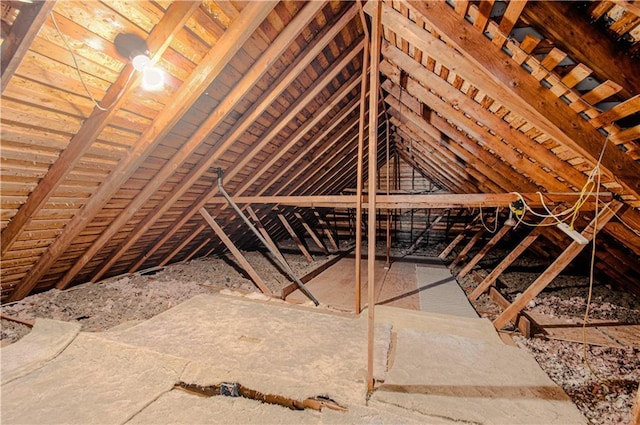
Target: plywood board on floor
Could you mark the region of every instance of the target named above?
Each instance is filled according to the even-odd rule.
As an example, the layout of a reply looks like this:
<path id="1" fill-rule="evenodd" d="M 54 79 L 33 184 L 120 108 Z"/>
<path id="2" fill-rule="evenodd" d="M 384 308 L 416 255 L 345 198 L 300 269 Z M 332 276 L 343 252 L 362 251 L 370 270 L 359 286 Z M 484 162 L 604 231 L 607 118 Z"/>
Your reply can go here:
<path id="1" fill-rule="evenodd" d="M 420 310 L 420 304 L 414 264 L 406 262 L 394 262 L 388 270 L 384 270 L 384 261 L 376 261 L 375 265 L 376 291 L 376 304 L 385 305 L 416 310 Z M 320 303 L 342 311 L 354 311 L 355 307 L 355 260 L 351 258 L 343 258 L 335 264 L 310 281 L 305 285 L 314 296 L 318 299 Z M 366 259 L 361 263 L 362 277 L 362 307 L 366 307 L 367 281 L 367 264 Z M 308 300 L 298 289 L 286 299 L 301 300 Z"/>
<path id="2" fill-rule="evenodd" d="M 416 272 L 420 301 L 420 310 L 425 311 L 462 317 L 477 318 L 478 316 L 476 312 L 469 302 L 464 292 L 449 269 L 440 267 L 430 267 L 422 266 L 416 266 Z"/>

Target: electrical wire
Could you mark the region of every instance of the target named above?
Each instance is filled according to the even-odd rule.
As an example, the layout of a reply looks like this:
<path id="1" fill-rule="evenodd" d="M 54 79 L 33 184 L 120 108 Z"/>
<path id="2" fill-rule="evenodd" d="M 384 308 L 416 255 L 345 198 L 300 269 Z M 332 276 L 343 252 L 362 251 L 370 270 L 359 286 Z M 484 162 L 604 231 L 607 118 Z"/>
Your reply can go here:
<path id="1" fill-rule="evenodd" d="M 499 207 L 496 208 L 496 212 L 494 222 L 494 229 L 492 230 L 488 228 L 483 219 L 483 215 L 482 206 L 480 206 L 480 219 L 483 226 L 487 231 L 493 234 L 497 232 L 498 227 Z"/>
<path id="2" fill-rule="evenodd" d="M 75 66 L 75 70 L 79 77 L 81 83 L 90 99 L 94 103 L 95 107 L 102 111 L 106 111 L 110 109 L 119 101 L 125 90 L 123 89 L 109 106 L 105 107 L 101 106 L 93 96 L 83 78 L 78 62 L 74 53 L 71 47 L 61 31 L 55 18 L 53 11 L 51 11 L 50 16 L 55 29 L 58 35 L 61 39 L 69 52 L 70 53 Z M 125 88 L 131 80 L 134 73 L 133 68 L 124 86 Z"/>

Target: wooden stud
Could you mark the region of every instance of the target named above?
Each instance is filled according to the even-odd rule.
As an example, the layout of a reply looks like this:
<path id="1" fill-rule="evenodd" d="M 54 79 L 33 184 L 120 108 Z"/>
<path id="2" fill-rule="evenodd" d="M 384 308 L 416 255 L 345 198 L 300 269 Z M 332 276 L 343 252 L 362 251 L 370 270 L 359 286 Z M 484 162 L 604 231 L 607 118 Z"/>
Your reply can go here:
<path id="1" fill-rule="evenodd" d="M 511 226 L 503 225 L 501 229 L 497 232 L 494 235 L 490 240 L 465 266 L 458 274 L 455 279 L 460 279 L 467 275 L 480 260 L 486 255 L 491 248 L 497 244 L 508 231 L 512 228 Z"/>
<path id="2" fill-rule="evenodd" d="M 159 266 L 162 267 L 166 265 L 185 247 L 206 228 L 206 224 L 202 224 L 187 237 L 173 250 L 160 262 Z"/>
<path id="3" fill-rule="evenodd" d="M 96 107 L 60 154 L 58 158 L 37 185 L 1 234 L 0 252 L 4 255 L 19 236 L 24 228 L 39 209 L 46 204 L 50 197 L 115 115 L 118 111 L 121 105 L 127 101 L 137 83 L 141 77 L 129 78 L 134 70 L 132 64 L 127 64 L 118 78 L 107 91 L 103 99 L 103 105 L 113 105 L 106 112 Z M 170 7 L 164 17 L 155 27 L 148 38 L 147 43 L 153 53 L 152 60 L 158 60 L 168 47 L 176 33 L 182 30 L 183 26 L 200 4 L 196 1 L 190 2 L 177 2 Z M 56 1 L 44 1 L 37 4 L 46 5 L 45 9 L 54 5 Z M 5 84 L 5 76 L 1 82 Z M 39 25 L 33 31 L 39 30 Z"/>
<path id="4" fill-rule="evenodd" d="M 309 263 L 315 262 L 313 258 L 300 239 L 294 230 L 290 225 L 282 213 L 277 212 L 277 216 L 298 247 Z M 274 210 L 278 211 L 277 208 Z"/>
<path id="5" fill-rule="evenodd" d="M 521 295 L 517 297 L 514 301 L 493 323 L 496 329 L 501 329 L 511 320 L 536 296 L 583 250 L 586 245 L 581 245 L 574 241 L 563 252 Z M 622 206 L 623 204 L 617 201 L 611 201 L 607 208 L 602 209 L 599 213 L 581 233 L 588 240 L 592 240 L 595 236 L 606 224 Z"/>
<path id="6" fill-rule="evenodd" d="M 210 214 L 202 207 L 199 211 L 202 216 L 214 231 L 219 238 L 226 246 L 243 269 L 245 270 L 252 280 L 261 291 L 266 294 L 271 294 L 270 290 L 261 278 L 242 254 L 239 249 L 235 246 L 231 240 L 224 232 L 222 228 L 218 225 Z"/>

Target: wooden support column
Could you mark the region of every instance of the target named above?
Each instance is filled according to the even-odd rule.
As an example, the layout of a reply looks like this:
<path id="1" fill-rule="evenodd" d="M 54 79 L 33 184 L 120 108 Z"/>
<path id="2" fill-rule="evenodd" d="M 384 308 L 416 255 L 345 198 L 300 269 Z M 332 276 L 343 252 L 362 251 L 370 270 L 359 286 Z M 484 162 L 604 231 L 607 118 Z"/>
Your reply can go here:
<path id="1" fill-rule="evenodd" d="M 204 241 L 186 257 L 183 261 L 183 263 L 187 263 L 189 261 L 203 248 L 208 244 L 210 243 L 212 239 L 208 238 Z"/>
<path id="2" fill-rule="evenodd" d="M 313 258 L 300 239 L 288 222 L 282 213 L 281 214 L 276 208 L 277 214 L 279 219 L 294 241 L 309 263 L 311 263 L 315 260 Z"/>
<path id="3" fill-rule="evenodd" d="M 478 285 L 468 297 L 471 300 L 475 300 L 495 282 L 500 275 L 504 271 L 530 246 L 535 242 L 544 228 L 555 221 L 551 216 L 545 219 L 536 227 L 502 260 L 498 266 L 489 273 Z"/>
<path id="4" fill-rule="evenodd" d="M 369 193 L 368 206 L 368 266 L 368 341 L 367 386 L 368 394 L 372 394 L 374 387 L 374 379 L 373 375 L 374 363 L 375 290 L 375 265 L 376 243 L 376 208 L 377 152 L 379 74 L 379 64 L 381 45 L 381 36 L 382 26 L 381 21 L 382 3 L 374 0 L 372 13 L 371 56 L 370 87 L 369 98 L 369 128 L 368 151 L 368 189 Z"/>
<path id="5" fill-rule="evenodd" d="M 294 216 L 300 221 L 307 232 L 311 237 L 315 244 L 322 250 L 325 255 L 329 255 L 328 251 L 318 236 L 304 218 L 299 212 L 294 212 Z"/>
<path id="6" fill-rule="evenodd" d="M 258 230 L 270 246 L 277 254 L 277 256 L 283 263 L 288 265 L 288 263 L 280 251 L 276 244 L 272 239 L 264 227 L 261 221 L 251 206 L 247 206 L 246 210 L 254 222 Z"/>
<path id="7" fill-rule="evenodd" d="M 480 213 L 472 221 L 472 222 L 467 225 L 463 230 L 437 257 L 444 261 L 449 254 L 464 238 L 467 231 L 473 228 L 475 224 L 480 218 Z"/>
<path id="8" fill-rule="evenodd" d="M 169 263 L 181 250 L 185 247 L 196 237 L 206 228 L 206 225 L 202 224 L 190 235 L 185 239 L 173 250 L 165 258 L 159 265 L 159 267 L 162 267 Z"/>
<path id="9" fill-rule="evenodd" d="M 317 210 L 313 209 L 313 212 L 319 224 L 325 235 L 329 241 L 332 247 L 335 251 L 339 251 L 339 247 L 335 240 L 331 231 L 328 226 L 328 225 Z"/>
<path id="10" fill-rule="evenodd" d="M 581 245 L 574 241 L 565 250 L 527 289 L 493 322 L 496 329 L 501 329 L 511 320 L 534 298 L 583 250 L 586 245 Z M 612 201 L 608 206 L 601 210 L 586 228 L 581 233 L 587 240 L 591 241 L 595 236 L 609 221 L 622 206 L 623 204 L 617 201 Z"/>
<path id="11" fill-rule="evenodd" d="M 203 207 L 199 211 L 202 216 L 229 250 L 244 270 L 245 270 L 252 280 L 261 291 L 266 294 L 271 294 L 270 290 L 265 283 L 238 249 L 211 216 Z"/>
<path id="12" fill-rule="evenodd" d="M 363 51 L 363 72 L 361 84 L 359 122 L 357 155 L 356 190 L 355 229 L 355 274 L 354 278 L 355 288 L 355 313 L 360 314 L 362 306 L 361 299 L 361 269 L 362 247 L 362 202 L 363 180 L 363 164 L 366 110 L 367 81 L 366 74 L 369 63 L 370 55 L 370 42 L 367 24 L 362 7 L 362 0 L 356 0 L 358 4 L 361 21 L 365 32 L 365 45 Z"/>
<path id="13" fill-rule="evenodd" d="M 503 225 L 501 229 L 497 232 L 494 235 L 490 240 L 465 266 L 458 274 L 455 278 L 460 279 L 467 275 L 478 262 L 487 254 L 489 250 L 499 242 L 502 238 L 512 227 L 512 226 Z"/>

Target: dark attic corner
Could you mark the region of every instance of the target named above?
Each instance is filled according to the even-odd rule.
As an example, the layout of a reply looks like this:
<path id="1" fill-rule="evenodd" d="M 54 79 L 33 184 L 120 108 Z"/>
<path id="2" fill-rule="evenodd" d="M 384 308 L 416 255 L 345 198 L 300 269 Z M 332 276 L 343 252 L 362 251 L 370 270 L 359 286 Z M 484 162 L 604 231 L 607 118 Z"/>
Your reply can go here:
<path id="1" fill-rule="evenodd" d="M 1 102 L 0 121 L 1 281 L 0 420 L 3 424 L 326 423 L 403 423 L 640 424 L 640 4 L 632 1 L 461 1 L 339 1 L 1 0 Z"/>

